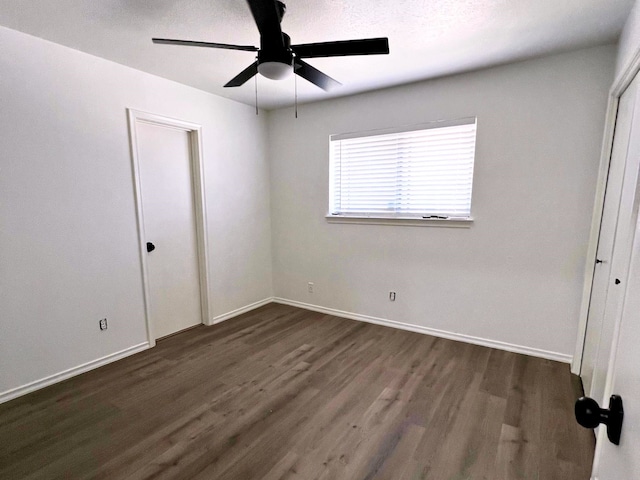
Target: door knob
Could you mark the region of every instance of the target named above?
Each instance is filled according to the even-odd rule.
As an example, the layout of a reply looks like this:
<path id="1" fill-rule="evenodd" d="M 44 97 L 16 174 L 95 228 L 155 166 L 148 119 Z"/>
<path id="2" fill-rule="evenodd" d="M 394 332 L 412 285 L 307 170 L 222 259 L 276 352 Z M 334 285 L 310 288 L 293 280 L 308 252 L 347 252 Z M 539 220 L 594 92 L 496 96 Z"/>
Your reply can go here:
<path id="1" fill-rule="evenodd" d="M 596 257 L 595 263 L 598 264 L 604 263 L 604 261 L 597 258 Z"/>
<path id="2" fill-rule="evenodd" d="M 148 253 L 152 252 L 156 248 L 154 244 L 150 242 L 147 242 L 146 245 L 147 251 Z"/>
<path id="3" fill-rule="evenodd" d="M 582 397 L 575 402 L 575 416 L 578 423 L 582 426 L 589 429 L 595 428 L 601 423 L 607 425 L 607 435 L 610 441 L 615 445 L 619 445 L 624 414 L 622 398 L 617 395 L 611 395 L 609 403 L 609 409 L 601 409 L 599 405 L 594 399 L 587 397 Z"/>

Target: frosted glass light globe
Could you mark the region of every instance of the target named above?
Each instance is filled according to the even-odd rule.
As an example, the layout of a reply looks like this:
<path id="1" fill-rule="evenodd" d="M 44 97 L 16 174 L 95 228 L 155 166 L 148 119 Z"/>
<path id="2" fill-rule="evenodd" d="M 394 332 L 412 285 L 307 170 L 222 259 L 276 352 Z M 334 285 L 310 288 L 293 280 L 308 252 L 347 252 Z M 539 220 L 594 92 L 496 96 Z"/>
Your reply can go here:
<path id="1" fill-rule="evenodd" d="M 276 80 L 280 80 L 286 78 L 292 74 L 292 66 L 285 63 L 277 62 L 263 62 L 258 65 L 258 72 L 265 77 L 271 79 Z"/>

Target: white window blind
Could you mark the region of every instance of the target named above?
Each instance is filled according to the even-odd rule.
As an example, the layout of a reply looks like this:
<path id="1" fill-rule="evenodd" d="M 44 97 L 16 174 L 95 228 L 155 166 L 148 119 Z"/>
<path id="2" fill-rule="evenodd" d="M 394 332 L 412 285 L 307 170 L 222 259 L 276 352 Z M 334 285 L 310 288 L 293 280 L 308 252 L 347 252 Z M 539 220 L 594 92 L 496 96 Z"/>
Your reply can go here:
<path id="1" fill-rule="evenodd" d="M 472 118 L 445 123 L 439 122 L 403 130 L 370 132 L 330 136 L 330 214 L 339 216 L 402 217 L 421 218 L 425 217 L 470 218 L 476 132 L 476 119 Z"/>

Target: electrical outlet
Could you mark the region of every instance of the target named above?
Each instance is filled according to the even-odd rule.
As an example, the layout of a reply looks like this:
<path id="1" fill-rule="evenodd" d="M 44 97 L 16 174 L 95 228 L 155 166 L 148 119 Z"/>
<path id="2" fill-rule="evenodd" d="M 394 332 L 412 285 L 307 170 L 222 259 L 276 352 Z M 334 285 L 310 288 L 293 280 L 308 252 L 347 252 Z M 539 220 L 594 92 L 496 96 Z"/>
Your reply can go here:
<path id="1" fill-rule="evenodd" d="M 308 293 L 312 294 L 313 292 L 314 294 L 314 283 L 312 282 L 308 282 Z"/>
<path id="2" fill-rule="evenodd" d="M 107 319 L 105 318 L 99 320 L 99 326 L 100 330 L 107 330 L 108 326 L 107 323 Z"/>
<path id="3" fill-rule="evenodd" d="M 389 294 L 389 300 L 391 301 L 395 301 L 396 299 L 396 292 L 392 291 L 390 291 Z"/>

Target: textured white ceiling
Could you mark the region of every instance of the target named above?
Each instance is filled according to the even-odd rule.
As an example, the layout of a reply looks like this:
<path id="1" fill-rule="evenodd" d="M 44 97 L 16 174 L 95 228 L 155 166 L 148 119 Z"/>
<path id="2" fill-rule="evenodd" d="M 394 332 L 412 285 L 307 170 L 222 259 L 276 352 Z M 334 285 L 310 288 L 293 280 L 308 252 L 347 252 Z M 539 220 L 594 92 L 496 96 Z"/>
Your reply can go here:
<path id="1" fill-rule="evenodd" d="M 411 82 L 561 51 L 616 41 L 634 0 L 363 0 L 289 0 L 282 26 L 294 44 L 384 36 L 389 37 L 391 55 L 310 59 L 308 62 L 343 83 L 343 87 L 327 93 L 299 78 L 297 83 L 299 102 L 307 102 Z M 151 44 L 151 36 L 226 43 L 259 45 L 259 35 L 245 0 L 1 0 L 0 5 L 0 24 L 79 50 L 248 104 L 254 104 L 255 86 L 253 80 L 238 88 L 222 88 L 224 84 L 252 62 L 256 54 L 247 52 Z M 279 82 L 258 77 L 259 106 L 270 109 L 293 104 L 294 93 L 293 77 Z"/>

